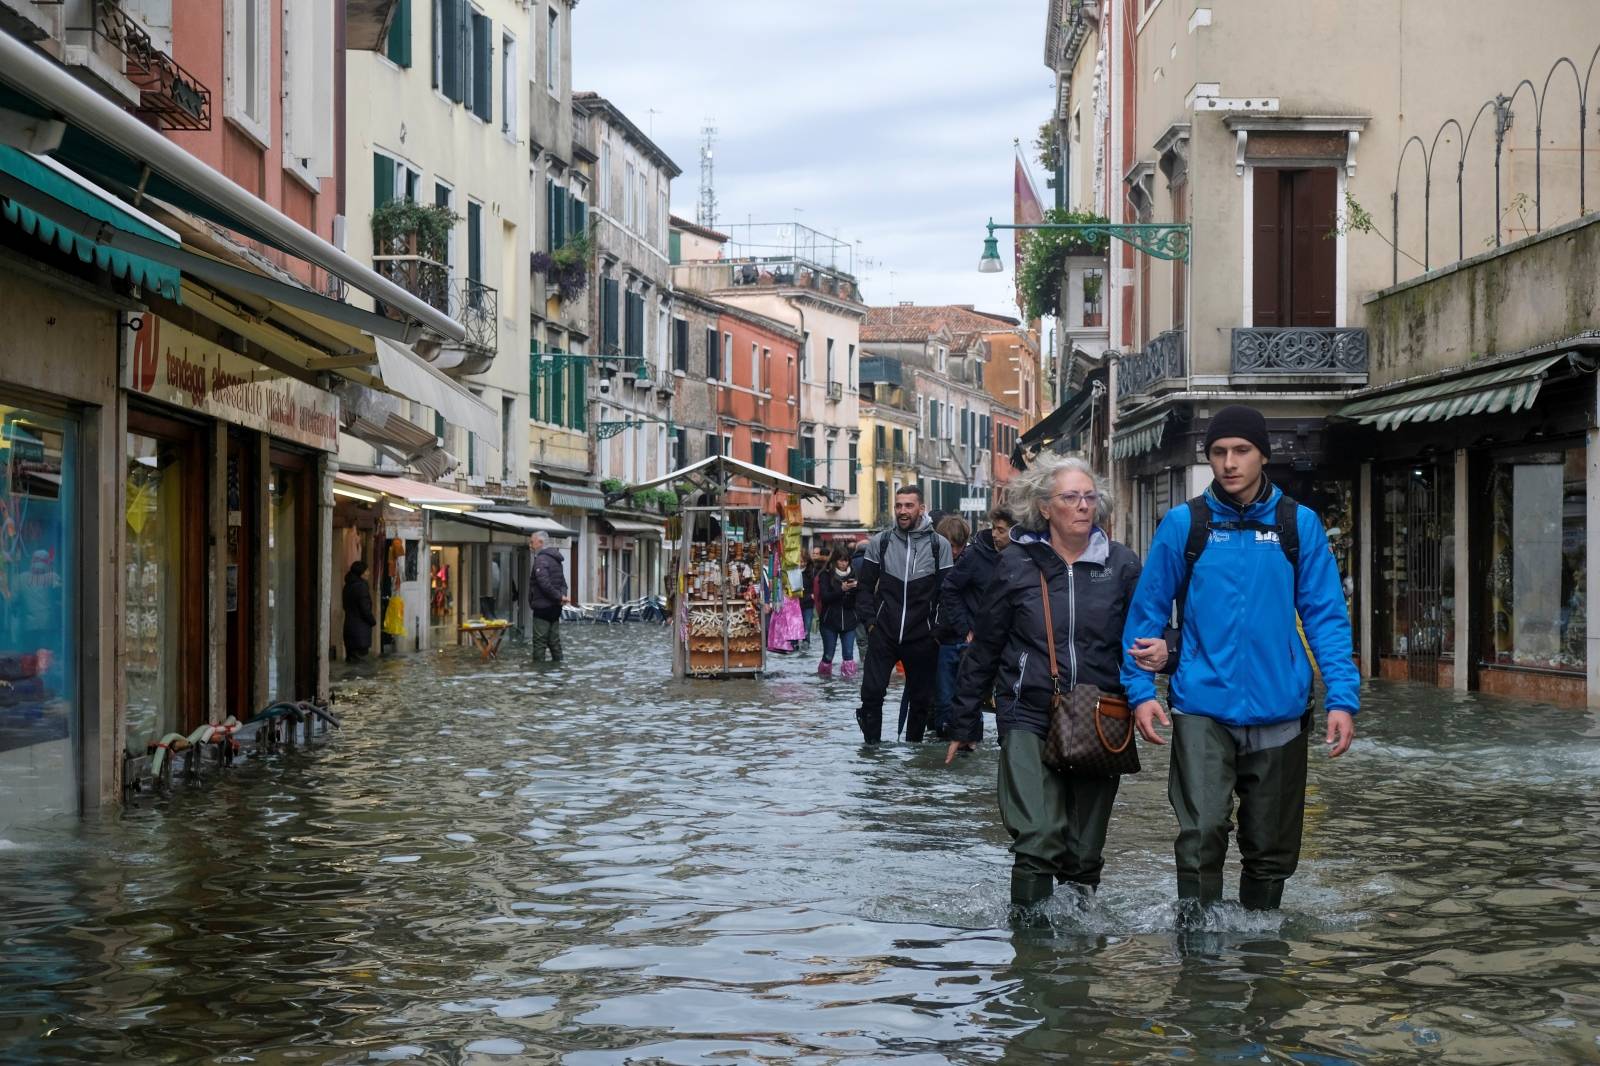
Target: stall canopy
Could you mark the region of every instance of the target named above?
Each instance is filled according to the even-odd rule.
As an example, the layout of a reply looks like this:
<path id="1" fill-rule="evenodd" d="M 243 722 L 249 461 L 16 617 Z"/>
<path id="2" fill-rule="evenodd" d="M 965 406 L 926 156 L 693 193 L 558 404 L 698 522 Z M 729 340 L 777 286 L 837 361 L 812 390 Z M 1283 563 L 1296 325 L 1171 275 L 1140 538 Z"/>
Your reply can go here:
<path id="1" fill-rule="evenodd" d="M 521 543 L 533 532 L 542 532 L 551 537 L 576 538 L 578 534 L 550 518 L 511 512 L 474 511 L 454 514 L 448 516 L 434 515 L 431 525 L 431 538 L 434 542 L 471 543 Z"/>
<path id="2" fill-rule="evenodd" d="M 742 478 L 758 486 L 802 497 L 826 496 L 828 490 L 824 487 L 801 481 L 769 469 L 726 456 L 711 456 L 657 478 L 631 486 L 625 491 L 632 492 L 685 480 L 719 494 L 727 490 L 734 478 Z"/>
<path id="3" fill-rule="evenodd" d="M 610 528 L 612 532 L 621 534 L 662 537 L 664 532 L 663 527 L 646 522 L 601 516 L 601 521 Z"/>

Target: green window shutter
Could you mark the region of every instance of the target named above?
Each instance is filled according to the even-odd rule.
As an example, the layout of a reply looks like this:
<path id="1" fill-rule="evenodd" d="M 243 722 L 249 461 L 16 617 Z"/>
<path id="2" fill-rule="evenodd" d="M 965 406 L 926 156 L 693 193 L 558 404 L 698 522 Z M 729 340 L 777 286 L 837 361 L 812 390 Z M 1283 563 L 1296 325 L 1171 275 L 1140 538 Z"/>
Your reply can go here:
<path id="1" fill-rule="evenodd" d="M 616 279 L 606 278 L 603 284 L 603 307 L 602 338 L 603 354 L 611 354 L 617 347 L 619 339 L 618 316 L 618 305 L 619 287 Z"/>
<path id="2" fill-rule="evenodd" d="M 476 475 L 475 450 L 475 436 L 469 432 L 467 434 L 467 472 L 469 477 Z"/>
<path id="3" fill-rule="evenodd" d="M 473 56 L 473 112 L 485 122 L 493 122 L 493 62 L 492 19 L 474 12 L 471 17 Z"/>
<path id="4" fill-rule="evenodd" d="M 467 263 L 467 276 L 471 282 L 481 282 L 483 270 L 482 225 L 482 208 L 478 203 L 469 202 L 467 214 L 467 232 L 468 240 Z"/>
<path id="5" fill-rule="evenodd" d="M 588 232 L 588 205 L 584 200 L 574 198 L 577 222 L 573 232 L 578 236 L 586 236 Z"/>
<path id="6" fill-rule="evenodd" d="M 545 187 L 546 197 L 546 223 L 545 248 L 546 252 L 552 252 L 556 249 L 555 238 L 555 184 L 553 179 L 547 178 Z"/>
<path id="7" fill-rule="evenodd" d="M 542 372 L 542 362 L 539 351 L 539 341 L 535 339 L 531 342 L 530 355 L 529 394 L 529 404 L 530 418 L 534 420 L 540 420 L 542 416 L 540 408 L 540 379 Z"/>
<path id="8" fill-rule="evenodd" d="M 445 422 L 442 414 L 435 412 L 434 421 L 434 431 L 436 438 L 442 441 L 445 437 Z"/>
<path id="9" fill-rule="evenodd" d="M 674 231 L 669 234 L 669 258 L 671 265 L 679 265 L 681 262 L 681 233 Z"/>
<path id="10" fill-rule="evenodd" d="M 568 208 L 567 204 L 568 198 L 566 190 L 559 186 L 554 188 L 552 204 L 553 232 L 553 245 L 557 250 L 565 245 L 567 236 Z"/>
<path id="11" fill-rule="evenodd" d="M 386 43 L 385 54 L 393 62 L 402 67 L 409 68 L 412 63 L 412 29 L 411 16 L 412 0 L 398 0 L 395 9 Z"/>
<path id="12" fill-rule="evenodd" d="M 374 207 L 381 207 L 395 198 L 394 180 L 395 166 L 393 159 L 375 152 L 373 156 L 374 170 Z"/>
<path id="13" fill-rule="evenodd" d="M 566 360 L 558 360 L 558 369 L 552 373 L 550 381 L 551 389 L 550 417 L 549 421 L 558 426 L 567 426 L 566 413 L 565 365 Z M 560 352 L 561 349 L 552 347 L 552 352 Z"/>
<path id="14" fill-rule="evenodd" d="M 858 490 L 857 477 L 857 467 L 858 461 L 857 444 L 853 442 L 848 444 L 848 464 L 847 468 L 848 484 L 848 493 L 852 495 L 856 494 Z"/>
<path id="15" fill-rule="evenodd" d="M 715 381 L 720 379 L 720 363 L 717 331 L 713 328 L 707 328 L 706 333 L 706 377 L 708 381 Z"/>
<path id="16" fill-rule="evenodd" d="M 463 5 L 462 0 L 439 0 L 439 31 L 441 39 L 438 46 L 442 62 L 442 92 L 450 100 L 460 103 L 463 99 L 460 41 L 460 10 Z"/>
<path id="17" fill-rule="evenodd" d="M 569 427 L 579 430 L 586 430 L 586 374 L 585 363 L 575 360 L 570 366 L 570 396 Z"/>

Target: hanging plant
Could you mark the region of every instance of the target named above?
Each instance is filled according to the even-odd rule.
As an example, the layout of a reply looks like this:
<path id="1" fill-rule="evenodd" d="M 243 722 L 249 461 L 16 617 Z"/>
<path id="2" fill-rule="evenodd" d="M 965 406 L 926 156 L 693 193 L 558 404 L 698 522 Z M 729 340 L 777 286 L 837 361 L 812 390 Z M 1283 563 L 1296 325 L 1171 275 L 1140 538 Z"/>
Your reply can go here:
<path id="1" fill-rule="evenodd" d="M 414 254 L 436 262 L 446 262 L 451 231 L 460 217 L 444 206 L 419 204 L 411 200 L 397 199 L 388 201 L 373 211 L 371 221 L 374 242 L 379 254 Z"/>
<path id="2" fill-rule="evenodd" d="M 564 244 L 553 253 L 537 252 L 531 256 L 531 269 L 545 276 L 547 283 L 555 288 L 557 297 L 565 303 L 581 295 L 587 287 L 594 250 L 591 233 L 586 232 L 569 236 Z"/>
<path id="3" fill-rule="evenodd" d="M 1022 231 L 1022 264 L 1019 274 L 1019 287 L 1025 300 L 1027 318 L 1060 317 L 1060 292 L 1067 256 L 1105 254 L 1110 238 L 1104 234 L 1087 235 L 1080 232 L 1055 230 Z M 1044 222 L 1060 224 L 1103 224 L 1108 221 L 1103 215 L 1052 208 L 1044 214 Z"/>

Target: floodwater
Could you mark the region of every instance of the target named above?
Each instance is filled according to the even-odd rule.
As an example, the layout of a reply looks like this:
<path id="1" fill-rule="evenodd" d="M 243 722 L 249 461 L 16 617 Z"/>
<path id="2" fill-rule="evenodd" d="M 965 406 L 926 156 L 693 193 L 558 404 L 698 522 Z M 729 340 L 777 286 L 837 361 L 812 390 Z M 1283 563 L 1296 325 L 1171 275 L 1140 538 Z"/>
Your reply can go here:
<path id="1" fill-rule="evenodd" d="M 1146 772 L 1124 784 L 1114 816 L 1105 885 L 1088 910 L 1053 902 L 1054 931 L 1013 934 L 1006 926 L 1008 853 L 993 802 L 994 746 L 944 769 L 937 745 L 858 747 L 847 682 L 821 682 L 795 657 L 764 682 L 671 682 L 664 629 L 567 627 L 568 663 L 534 667 L 513 649 L 487 669 L 468 651 L 369 666 L 342 683 L 345 730 L 315 747 L 256 759 L 200 789 L 46 835 L 0 835 L 0 1062 L 498 1063 L 907 1062 L 1600 1062 L 1600 728 L 1589 713 L 1374 684 L 1354 749 L 1337 763 L 1314 753 L 1305 856 L 1279 916 L 1248 915 L 1224 905 L 1204 932 L 1175 935 L 1164 749 L 1145 749 Z"/>

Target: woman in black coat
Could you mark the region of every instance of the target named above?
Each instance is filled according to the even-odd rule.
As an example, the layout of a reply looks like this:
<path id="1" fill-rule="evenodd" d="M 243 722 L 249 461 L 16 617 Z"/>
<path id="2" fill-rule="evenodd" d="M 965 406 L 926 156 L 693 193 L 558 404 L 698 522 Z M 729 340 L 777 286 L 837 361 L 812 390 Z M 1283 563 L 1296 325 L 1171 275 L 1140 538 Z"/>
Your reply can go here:
<path id="1" fill-rule="evenodd" d="M 1060 881 L 1087 895 L 1098 886 L 1103 866 L 1103 849 L 1119 778 L 1059 771 L 1044 765 L 1042 758 L 1053 690 L 1048 633 L 1052 629 L 1059 687 L 1064 694 L 1077 684 L 1091 684 L 1107 695 L 1121 696 L 1122 631 L 1142 566 L 1134 551 L 1110 539 L 1100 526 L 1107 508 L 1092 470 L 1078 458 L 1043 457 L 1007 486 L 1019 528 L 1011 536 L 1012 545 L 1000 554 L 958 678 L 947 761 L 979 737 L 980 703 L 993 691 L 1002 750 L 997 791 L 1002 820 L 1012 839 L 1011 902 L 1020 908 L 1046 900 Z M 1046 589 L 1052 618 L 1048 631 L 1044 610 Z"/>
<path id="2" fill-rule="evenodd" d="M 834 651 L 837 644 L 842 652 L 841 676 L 847 679 L 855 677 L 857 668 L 854 656 L 856 622 L 855 604 L 857 581 L 849 550 L 842 542 L 835 542 L 830 556 L 817 577 L 818 596 L 820 600 L 819 627 L 823 640 L 823 656 L 818 666 L 819 676 L 831 677 Z"/>
<path id="3" fill-rule="evenodd" d="M 368 566 L 364 561 L 358 560 L 351 565 L 346 575 L 342 598 L 344 617 L 342 634 L 345 646 L 347 661 L 358 661 L 364 658 L 371 649 L 372 633 L 377 624 L 373 611 L 373 601 L 370 586 L 364 576 Z"/>

